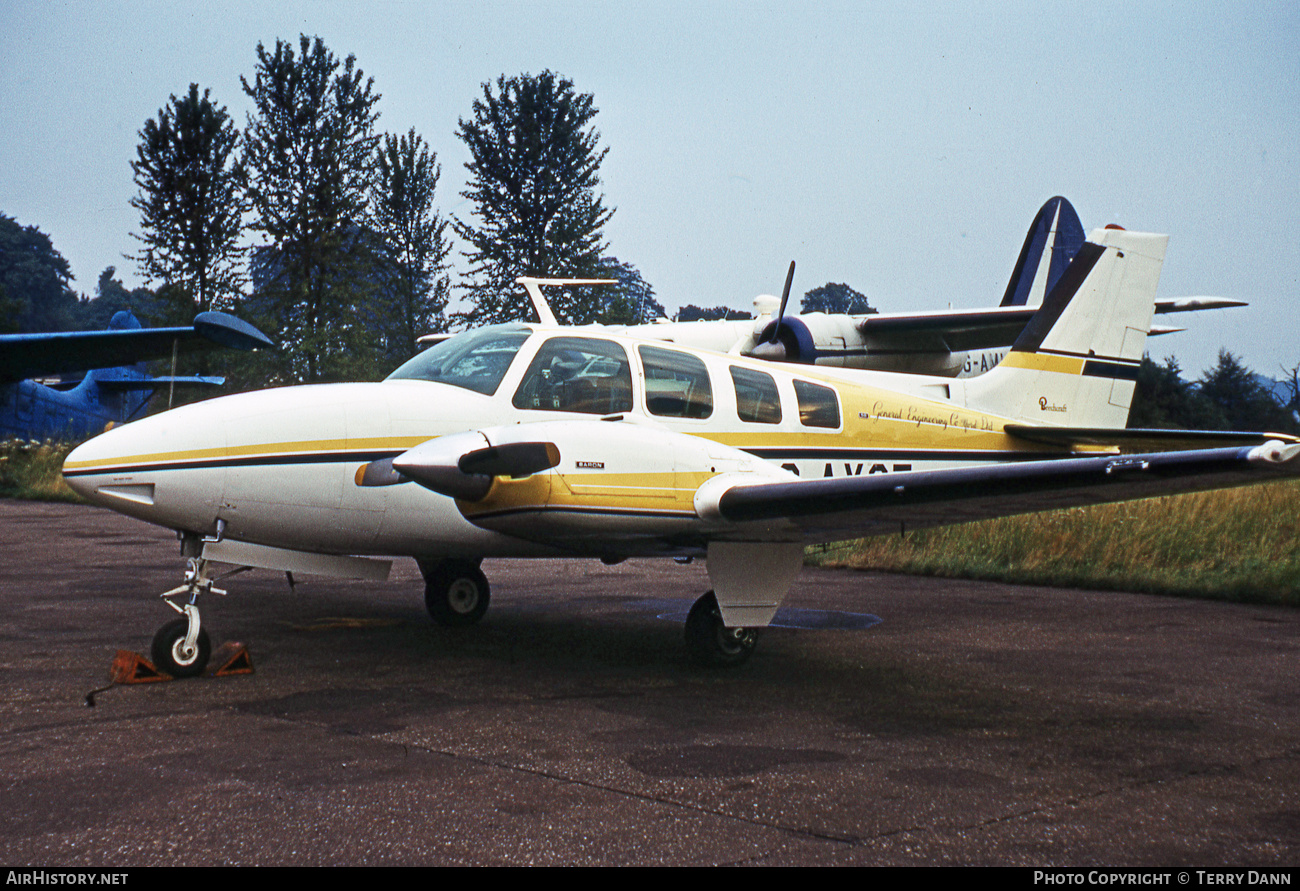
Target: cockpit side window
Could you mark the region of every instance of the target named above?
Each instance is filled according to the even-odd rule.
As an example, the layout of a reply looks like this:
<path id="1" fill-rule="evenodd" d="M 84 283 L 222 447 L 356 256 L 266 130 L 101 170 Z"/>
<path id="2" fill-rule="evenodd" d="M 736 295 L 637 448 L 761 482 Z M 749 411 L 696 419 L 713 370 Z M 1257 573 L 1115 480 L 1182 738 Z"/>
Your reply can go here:
<path id="1" fill-rule="evenodd" d="M 780 400 L 774 379 L 768 373 L 731 366 L 730 373 L 735 387 L 737 411 L 740 421 L 773 424 L 780 423 L 782 416 Z"/>
<path id="2" fill-rule="evenodd" d="M 490 327 L 457 335 L 418 354 L 389 375 L 388 380 L 413 379 L 453 385 L 487 395 L 495 393 L 520 348 L 530 335 L 529 329 L 514 327 Z"/>
<path id="3" fill-rule="evenodd" d="M 513 398 L 513 404 L 516 408 L 606 415 L 632 411 L 632 392 L 630 367 L 625 351 L 615 343 L 597 339 L 561 336 L 552 338 L 543 345 L 534 358 Z"/>
<path id="4" fill-rule="evenodd" d="M 701 419 L 710 417 L 713 411 L 712 387 L 706 367 L 698 358 L 682 352 L 645 345 L 638 348 L 645 373 L 646 407 L 651 414 L 666 417 Z"/>
<path id="5" fill-rule="evenodd" d="M 837 397 L 834 389 L 795 379 L 794 387 L 799 408 L 801 425 L 813 427 L 838 428 L 840 423 L 840 415 Z"/>

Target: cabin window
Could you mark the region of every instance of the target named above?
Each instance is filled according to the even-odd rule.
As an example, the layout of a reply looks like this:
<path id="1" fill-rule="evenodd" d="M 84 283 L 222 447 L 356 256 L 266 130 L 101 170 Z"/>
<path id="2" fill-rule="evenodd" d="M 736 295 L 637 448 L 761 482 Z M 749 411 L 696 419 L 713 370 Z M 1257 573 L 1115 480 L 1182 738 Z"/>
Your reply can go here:
<path id="1" fill-rule="evenodd" d="M 389 375 L 388 380 L 409 379 L 422 380 L 453 385 L 487 395 L 495 393 L 520 348 L 530 335 L 529 328 L 507 327 L 490 327 L 457 335 L 418 354 Z"/>
<path id="2" fill-rule="evenodd" d="M 794 387 L 799 408 L 800 420 L 804 426 L 831 428 L 838 428 L 840 424 L 840 417 L 837 397 L 834 389 L 795 379 Z"/>
<path id="3" fill-rule="evenodd" d="M 625 351 L 617 344 L 603 340 L 563 336 L 551 338 L 543 345 L 534 358 L 514 396 L 513 403 L 516 408 L 607 415 L 630 411 L 632 407 L 630 366 Z"/>
<path id="4" fill-rule="evenodd" d="M 774 379 L 768 373 L 732 366 L 730 372 L 736 392 L 737 413 L 741 421 L 773 424 L 780 423 L 782 416 L 779 396 Z"/>
<path id="5" fill-rule="evenodd" d="M 699 419 L 709 418 L 713 410 L 713 400 L 710 380 L 705 365 L 697 358 L 688 354 L 651 346 L 640 346 L 639 351 L 645 374 L 646 406 L 650 413 L 658 416 Z"/>

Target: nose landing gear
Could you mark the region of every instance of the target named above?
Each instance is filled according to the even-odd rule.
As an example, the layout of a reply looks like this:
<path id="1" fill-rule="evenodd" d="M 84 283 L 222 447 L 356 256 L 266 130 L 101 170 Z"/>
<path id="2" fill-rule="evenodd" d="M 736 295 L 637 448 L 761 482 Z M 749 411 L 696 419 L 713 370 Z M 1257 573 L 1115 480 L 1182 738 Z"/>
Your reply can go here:
<path id="1" fill-rule="evenodd" d="M 158 669 L 176 678 L 194 677 L 200 675 L 207 666 L 211 650 L 209 636 L 202 626 L 197 601 L 200 595 L 208 592 L 224 595 L 227 591 L 213 587 L 209 574 L 209 561 L 199 558 L 188 558 L 185 583 L 161 595 L 164 602 L 184 617 L 164 624 L 155 635 L 150 652 L 152 660 Z M 188 596 L 188 603 L 181 607 L 170 598 Z"/>

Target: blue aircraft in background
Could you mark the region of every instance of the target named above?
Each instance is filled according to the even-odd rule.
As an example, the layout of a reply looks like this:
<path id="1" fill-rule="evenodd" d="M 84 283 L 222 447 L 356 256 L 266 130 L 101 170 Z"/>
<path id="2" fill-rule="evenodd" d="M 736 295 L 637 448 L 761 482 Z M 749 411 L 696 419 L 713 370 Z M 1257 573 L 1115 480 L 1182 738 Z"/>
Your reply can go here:
<path id="1" fill-rule="evenodd" d="M 173 357 L 179 353 L 220 347 L 249 350 L 274 346 L 255 326 L 221 312 L 204 312 L 196 316 L 192 326 L 145 329 L 129 310 L 115 313 L 107 330 L 0 335 L 0 439 L 80 441 L 139 416 L 159 387 L 220 385 L 224 379 L 208 377 L 151 377 L 139 363 L 149 359 Z M 85 377 L 71 389 L 61 390 L 32 379 L 87 370 Z"/>

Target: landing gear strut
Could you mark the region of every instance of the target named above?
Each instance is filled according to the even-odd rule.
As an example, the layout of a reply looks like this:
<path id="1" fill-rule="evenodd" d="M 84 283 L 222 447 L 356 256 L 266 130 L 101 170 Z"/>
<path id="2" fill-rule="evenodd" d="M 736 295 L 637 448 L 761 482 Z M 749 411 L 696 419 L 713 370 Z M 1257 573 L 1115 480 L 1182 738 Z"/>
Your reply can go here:
<path id="1" fill-rule="evenodd" d="M 208 575 L 209 562 L 201 558 L 190 558 L 187 564 L 185 583 L 161 595 L 167 605 L 183 616 L 162 626 L 154 637 L 151 649 L 151 658 L 158 669 L 176 678 L 200 676 L 207 664 L 211 649 L 208 634 L 201 624 L 197 600 L 200 594 L 211 592 L 224 595 L 225 591 L 214 587 Z M 179 595 L 186 595 L 189 602 L 180 607 L 170 599 Z"/>
<path id="2" fill-rule="evenodd" d="M 724 624 L 714 591 L 709 591 L 697 600 L 689 612 L 685 626 L 685 639 L 690 657 L 697 664 L 708 667 L 725 667 L 738 666 L 748 660 L 757 643 L 758 630 L 753 628 L 729 628 Z"/>
<path id="3" fill-rule="evenodd" d="M 487 611 L 490 600 L 490 588 L 486 578 L 475 561 L 460 559 L 446 559 L 435 562 L 420 562 L 420 568 L 425 580 L 425 605 L 430 615 L 437 624 L 449 627 L 463 627 L 477 623 Z"/>

